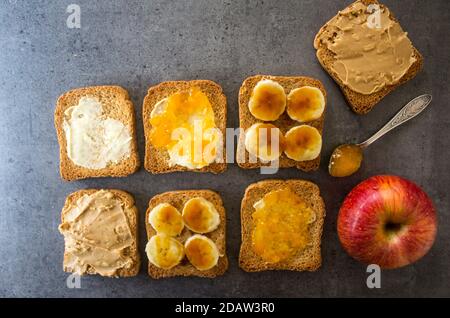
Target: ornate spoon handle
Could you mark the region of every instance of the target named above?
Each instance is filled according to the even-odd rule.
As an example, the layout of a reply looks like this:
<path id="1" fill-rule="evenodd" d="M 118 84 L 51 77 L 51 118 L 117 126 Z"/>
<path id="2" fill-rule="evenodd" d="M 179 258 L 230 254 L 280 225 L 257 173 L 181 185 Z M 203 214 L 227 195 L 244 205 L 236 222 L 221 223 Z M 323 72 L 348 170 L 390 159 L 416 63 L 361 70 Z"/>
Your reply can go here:
<path id="1" fill-rule="evenodd" d="M 417 97 L 412 100 L 401 109 L 390 121 L 371 137 L 362 143 L 358 144 L 359 147 L 364 148 L 368 146 L 387 133 L 396 127 L 402 124 L 416 116 L 421 112 L 429 105 L 432 100 L 432 96 L 428 94 L 424 94 Z"/>

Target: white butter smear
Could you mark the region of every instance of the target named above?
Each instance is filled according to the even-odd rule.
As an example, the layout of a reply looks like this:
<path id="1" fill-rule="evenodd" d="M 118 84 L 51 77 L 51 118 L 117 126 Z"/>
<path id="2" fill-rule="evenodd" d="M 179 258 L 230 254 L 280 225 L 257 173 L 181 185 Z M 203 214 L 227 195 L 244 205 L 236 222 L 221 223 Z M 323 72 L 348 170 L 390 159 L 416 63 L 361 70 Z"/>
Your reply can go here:
<path id="1" fill-rule="evenodd" d="M 64 113 L 65 119 L 63 123 L 63 127 L 66 137 L 67 153 L 72 162 L 79 166 L 91 169 L 101 169 L 107 167 L 108 163 L 117 163 L 129 157 L 131 153 L 131 136 L 129 130 L 123 123 L 118 120 L 107 117 L 103 114 L 103 109 L 101 104 L 97 99 L 90 97 L 81 97 L 77 105 L 68 108 Z"/>

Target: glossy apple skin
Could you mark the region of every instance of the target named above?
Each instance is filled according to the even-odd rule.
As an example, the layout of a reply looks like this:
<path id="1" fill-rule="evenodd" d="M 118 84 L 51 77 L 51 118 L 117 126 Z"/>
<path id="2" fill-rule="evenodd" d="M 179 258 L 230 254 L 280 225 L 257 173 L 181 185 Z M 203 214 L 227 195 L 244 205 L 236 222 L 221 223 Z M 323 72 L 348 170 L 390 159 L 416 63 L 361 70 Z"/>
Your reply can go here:
<path id="1" fill-rule="evenodd" d="M 401 177 L 389 175 L 382 175 L 369 178 L 358 185 L 351 191 L 345 199 L 340 209 L 337 222 L 338 236 L 343 247 L 350 256 L 362 262 L 370 264 L 377 264 L 382 268 L 391 269 L 405 266 L 416 261 L 425 255 L 434 243 L 437 231 L 437 219 L 435 209 L 432 202 L 425 192 L 414 183 Z M 398 224 L 398 226 L 390 227 L 386 224 Z"/>

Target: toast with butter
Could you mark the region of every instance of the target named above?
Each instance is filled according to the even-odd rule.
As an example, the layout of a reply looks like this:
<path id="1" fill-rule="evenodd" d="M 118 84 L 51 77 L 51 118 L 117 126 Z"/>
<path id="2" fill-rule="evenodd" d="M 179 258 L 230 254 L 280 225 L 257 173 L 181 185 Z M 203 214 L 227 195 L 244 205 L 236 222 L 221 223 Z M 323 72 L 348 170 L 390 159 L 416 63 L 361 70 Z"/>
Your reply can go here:
<path id="1" fill-rule="evenodd" d="M 381 99 L 401 85 L 415 77 L 423 66 L 423 57 L 413 45 L 390 10 L 375 0 L 358 0 L 340 12 L 323 26 L 317 34 L 314 41 L 318 61 L 339 86 L 352 110 L 358 114 L 364 114 L 370 111 Z"/>
<path id="2" fill-rule="evenodd" d="M 250 185 L 246 190 L 241 205 L 241 234 L 242 240 L 239 258 L 239 267 L 248 272 L 253 272 L 269 270 L 316 271 L 321 265 L 321 239 L 325 215 L 325 206 L 318 187 L 312 182 L 300 180 L 265 180 Z"/>
<path id="3" fill-rule="evenodd" d="M 138 250 L 138 213 L 133 196 L 124 191 L 113 189 L 108 190 L 84 189 L 70 194 L 66 199 L 61 215 L 61 222 L 59 229 L 65 240 L 63 267 L 64 271 L 84 275 L 91 275 L 96 274 L 107 277 L 126 277 L 138 275 L 140 264 L 140 258 Z"/>
<path id="4" fill-rule="evenodd" d="M 75 89 L 65 93 L 58 98 L 54 116 L 55 124 L 60 150 L 60 173 L 62 178 L 68 181 L 93 177 L 120 177 L 129 175 L 138 170 L 140 164 L 137 147 L 134 107 L 126 90 L 118 86 L 95 86 Z"/>
<path id="5" fill-rule="evenodd" d="M 226 215 L 220 195 L 210 190 L 184 190 L 161 193 L 151 198 L 145 217 L 145 223 L 148 240 L 146 252 L 149 259 L 148 268 L 148 275 L 155 279 L 177 276 L 194 276 L 212 278 L 224 274 L 228 267 L 228 261 L 226 253 Z M 158 251 L 165 251 L 164 255 L 158 253 Z M 199 255 L 204 255 L 203 260 Z"/>
<path id="6" fill-rule="evenodd" d="M 143 122 L 146 144 L 144 166 L 150 172 L 155 174 L 179 171 L 187 171 L 221 173 L 226 170 L 225 134 L 226 128 L 227 102 L 221 88 L 217 83 L 207 80 L 194 80 L 190 81 L 174 81 L 164 82 L 149 88 L 143 103 Z M 202 147 L 200 154 L 196 158 L 194 148 L 197 141 Z M 212 149 L 212 153 L 203 153 L 208 147 Z M 207 135 L 211 131 L 218 134 Z M 187 137 L 182 134 L 186 131 Z M 179 131 L 180 135 L 174 136 Z M 197 131 L 195 127 L 200 127 Z M 195 132 L 200 131 L 200 135 Z"/>
<path id="7" fill-rule="evenodd" d="M 283 168 L 295 167 L 304 171 L 312 171 L 319 168 L 322 143 L 322 135 L 326 105 L 326 92 L 322 83 L 318 80 L 308 77 L 293 77 L 262 75 L 255 75 L 244 80 L 239 92 L 239 113 L 240 131 L 237 150 L 236 161 L 241 168 L 252 169 L 270 165 L 273 160 L 278 160 L 278 167 Z M 269 136 L 273 130 L 279 135 L 279 143 L 278 152 L 272 151 L 269 156 L 263 157 L 263 152 L 251 152 L 257 156 L 251 159 L 250 151 L 258 144 L 256 135 L 261 134 L 260 128 L 264 128 Z M 252 99 L 258 92 L 258 88 L 264 85 L 268 88 L 259 93 L 262 106 L 267 105 L 265 115 Z M 316 111 L 309 110 L 305 92 L 312 93 L 318 96 L 308 100 L 317 100 L 318 106 Z M 289 107 L 295 105 L 295 95 L 298 91 L 303 95 L 301 103 L 296 103 L 301 107 Z M 280 95 L 279 101 L 273 99 L 274 94 Z M 276 101 L 279 105 L 278 110 L 273 106 Z M 269 104 L 267 96 L 274 101 Z M 303 147 L 303 151 L 296 151 Z"/>

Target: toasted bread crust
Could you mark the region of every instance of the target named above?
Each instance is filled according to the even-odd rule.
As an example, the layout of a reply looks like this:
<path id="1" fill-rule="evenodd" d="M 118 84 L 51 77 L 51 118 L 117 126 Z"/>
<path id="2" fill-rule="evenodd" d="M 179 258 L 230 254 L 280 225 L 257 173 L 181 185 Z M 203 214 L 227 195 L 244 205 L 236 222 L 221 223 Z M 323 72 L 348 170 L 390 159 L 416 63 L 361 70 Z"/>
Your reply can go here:
<path id="1" fill-rule="evenodd" d="M 414 54 L 416 60 L 410 67 L 403 77 L 395 84 L 386 86 L 379 91 L 369 95 L 365 95 L 354 91 L 344 84 L 339 78 L 336 73 L 332 70 L 332 66 L 335 60 L 333 52 L 327 49 L 323 44 L 318 47 L 322 50 L 317 50 L 316 55 L 319 62 L 325 70 L 333 79 L 337 83 L 344 95 L 351 109 L 356 113 L 361 115 L 367 113 L 383 98 L 398 87 L 415 77 L 423 67 L 424 61 L 423 57 L 417 49 L 413 46 Z M 361 0 L 365 4 L 379 4 L 378 0 Z M 393 15 L 390 11 L 390 16 L 394 21 L 399 22 Z M 320 33 L 326 26 L 325 24 L 318 33 Z"/>
<path id="2" fill-rule="evenodd" d="M 144 99 L 143 106 L 143 122 L 145 138 L 145 153 L 144 166 L 146 170 L 153 174 L 174 172 L 175 171 L 186 171 L 221 173 L 226 170 L 225 149 L 226 139 L 225 141 L 226 131 L 227 105 L 225 96 L 219 84 L 209 80 L 192 80 L 190 81 L 171 81 L 163 82 L 155 86 L 150 87 L 147 94 Z M 212 106 L 215 118 L 216 127 L 222 132 L 223 138 L 223 162 L 214 162 L 200 169 L 190 169 L 179 165 L 169 166 L 169 156 L 166 150 L 162 149 L 156 149 L 151 143 L 149 138 L 152 127 L 150 123 L 151 113 L 154 107 L 158 102 L 174 93 L 194 87 L 200 88 L 207 96 Z"/>
<path id="3" fill-rule="evenodd" d="M 140 266 L 140 257 L 138 249 L 138 212 L 133 196 L 125 191 L 114 189 L 104 189 L 107 191 L 112 192 L 115 196 L 119 197 L 126 207 L 130 207 L 131 214 L 126 212 L 129 210 L 125 210 L 125 214 L 133 237 L 133 242 L 131 246 L 127 251 L 132 259 L 134 264 L 131 269 L 122 269 L 118 270 L 117 277 L 128 277 L 135 276 L 138 274 Z M 90 195 L 101 190 L 99 189 L 83 189 L 72 193 L 67 196 L 61 215 L 61 223 L 65 222 L 65 218 L 66 216 L 64 212 L 68 206 L 73 204 L 80 198 L 85 195 Z M 63 270 L 66 272 L 72 272 L 74 271 L 66 266 L 66 252 L 64 252 Z M 93 275 L 97 274 L 93 267 L 89 267 L 87 274 L 89 275 Z"/>
<path id="4" fill-rule="evenodd" d="M 270 79 L 279 83 L 285 89 L 286 95 L 293 89 L 305 86 L 311 86 L 319 88 L 323 93 L 325 100 L 325 109 L 321 117 L 316 120 L 305 123 L 318 129 L 319 133 L 323 136 L 323 127 L 325 112 L 327 107 L 326 102 L 326 92 L 324 86 L 319 80 L 308 77 L 292 77 L 282 76 L 260 75 L 255 75 L 244 80 L 239 92 L 239 116 L 240 128 L 246 131 L 252 125 L 261 121 L 255 118 L 250 112 L 248 108 L 248 103 L 253 89 L 258 82 L 263 79 Z M 245 147 L 245 134 L 241 131 L 239 137 L 237 151 L 236 161 L 241 168 L 248 169 L 252 169 L 270 165 L 262 162 L 258 159 L 256 163 L 249 163 L 249 154 Z M 295 167 L 306 172 L 318 169 L 320 164 L 320 155 L 315 159 L 307 161 L 296 161 L 288 158 L 283 152 L 279 159 L 279 167 L 284 168 Z M 303 124 L 290 118 L 286 111 L 275 121 L 270 122 L 280 129 L 284 135 L 290 128 Z M 239 162 L 238 158 L 245 158 L 245 162 Z"/>
<path id="5" fill-rule="evenodd" d="M 118 86 L 93 86 L 70 90 L 59 97 L 56 106 L 54 116 L 54 122 L 60 149 L 60 172 L 61 176 L 64 180 L 69 181 L 93 177 L 123 177 L 131 174 L 137 171 L 140 165 L 136 135 L 136 129 L 134 108 L 127 91 L 123 88 Z M 99 99 L 102 104 L 104 113 L 109 117 L 120 121 L 126 125 L 129 129 L 132 137 L 130 156 L 117 164 L 110 164 L 106 167 L 101 169 L 91 169 L 79 166 L 73 163 L 67 153 L 67 145 L 65 135 L 63 128 L 64 117 L 64 113 L 66 109 L 77 104 L 80 98 L 86 96 L 91 96 Z"/>
<path id="6" fill-rule="evenodd" d="M 221 197 L 218 193 L 210 190 L 181 190 L 162 193 L 155 196 L 150 199 L 148 208 L 145 215 L 145 223 L 148 241 L 156 232 L 149 223 L 149 213 L 154 207 L 161 203 L 168 203 L 174 206 L 181 212 L 184 205 L 188 200 L 194 197 L 202 197 L 209 201 L 214 205 L 220 216 L 220 223 L 217 229 L 204 235 L 214 241 L 221 255 L 217 265 L 211 269 L 205 271 L 201 271 L 197 269 L 185 258 L 179 265 L 167 270 L 159 268 L 154 265 L 150 262 L 148 264 L 148 272 L 149 276 L 155 279 L 178 276 L 196 276 L 200 277 L 213 278 L 224 274 L 228 267 L 228 259 L 226 253 L 226 214 Z M 177 239 L 184 244 L 187 239 L 195 233 L 184 227 L 183 231 Z"/>
<path id="7" fill-rule="evenodd" d="M 255 272 L 269 270 L 313 271 L 317 270 L 321 265 L 321 239 L 325 215 L 326 215 L 324 202 L 320 195 L 320 191 L 317 185 L 311 182 L 302 180 L 265 180 L 249 185 L 246 190 L 241 206 L 241 236 L 242 240 L 239 258 L 239 266 L 244 270 L 248 272 Z M 311 238 L 310 244 L 306 248 L 287 260 L 272 264 L 265 261 L 253 251 L 251 234 L 254 227 L 252 215 L 255 210 L 253 206 L 256 202 L 263 198 L 264 195 L 277 189 L 287 186 L 304 200 L 309 207 L 316 213 L 316 221 L 309 227 Z"/>

